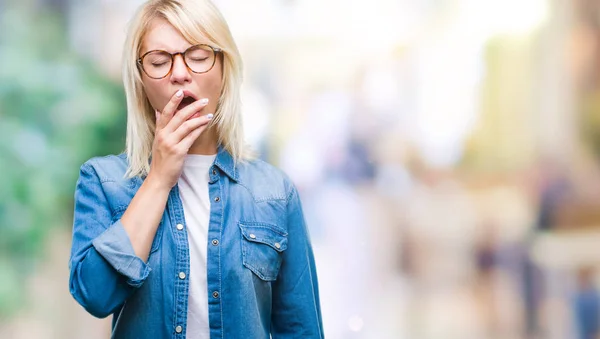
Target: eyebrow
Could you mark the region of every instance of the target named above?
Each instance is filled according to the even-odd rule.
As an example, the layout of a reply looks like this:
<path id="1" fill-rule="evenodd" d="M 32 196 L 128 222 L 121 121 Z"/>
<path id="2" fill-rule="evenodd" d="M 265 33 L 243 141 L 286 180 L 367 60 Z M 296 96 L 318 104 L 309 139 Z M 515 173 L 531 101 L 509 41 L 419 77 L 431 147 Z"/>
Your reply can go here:
<path id="1" fill-rule="evenodd" d="M 210 46 L 214 48 L 214 46 L 211 42 L 207 41 L 201 41 L 197 43 L 192 43 L 188 42 L 189 45 L 184 49 L 176 51 L 172 50 L 174 49 L 167 48 L 163 45 L 159 44 L 160 47 L 154 48 L 149 48 L 145 50 L 144 49 L 140 49 L 140 53 L 139 54 L 140 56 L 151 51 L 155 51 L 157 50 L 169 52 L 169 53 L 174 54 L 180 52 L 182 53 L 191 47 L 198 45 L 205 45 Z"/>
<path id="2" fill-rule="evenodd" d="M 166 51 L 172 53 L 183 52 L 193 46 L 194 46 L 194 44 L 190 44 L 190 45 L 181 50 L 179 50 L 175 51 L 175 49 L 169 48 L 163 45 L 158 45 L 158 47 L 144 49 L 140 49 L 141 54 L 148 53 L 146 52 L 157 50 Z"/>

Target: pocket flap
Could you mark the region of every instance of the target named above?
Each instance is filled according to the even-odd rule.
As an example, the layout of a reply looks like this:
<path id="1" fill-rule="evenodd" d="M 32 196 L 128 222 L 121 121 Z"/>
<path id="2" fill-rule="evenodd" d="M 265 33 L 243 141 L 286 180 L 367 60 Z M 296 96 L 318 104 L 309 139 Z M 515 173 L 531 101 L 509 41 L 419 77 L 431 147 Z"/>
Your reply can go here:
<path id="1" fill-rule="evenodd" d="M 287 232 L 277 226 L 265 223 L 249 222 L 240 222 L 239 224 L 242 234 L 247 241 L 261 243 L 268 245 L 277 251 L 280 252 L 284 251 L 287 247 Z"/>

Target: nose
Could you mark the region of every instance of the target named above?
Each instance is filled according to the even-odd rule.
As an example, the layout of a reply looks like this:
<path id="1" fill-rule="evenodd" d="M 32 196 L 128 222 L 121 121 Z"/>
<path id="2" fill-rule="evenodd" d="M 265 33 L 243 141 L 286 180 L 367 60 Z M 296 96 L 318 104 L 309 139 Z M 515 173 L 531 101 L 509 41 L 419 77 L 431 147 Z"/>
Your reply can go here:
<path id="1" fill-rule="evenodd" d="M 191 81 L 191 76 L 190 71 L 187 67 L 184 60 L 183 56 L 180 54 L 174 56 L 171 75 L 170 79 L 172 83 L 183 84 Z"/>

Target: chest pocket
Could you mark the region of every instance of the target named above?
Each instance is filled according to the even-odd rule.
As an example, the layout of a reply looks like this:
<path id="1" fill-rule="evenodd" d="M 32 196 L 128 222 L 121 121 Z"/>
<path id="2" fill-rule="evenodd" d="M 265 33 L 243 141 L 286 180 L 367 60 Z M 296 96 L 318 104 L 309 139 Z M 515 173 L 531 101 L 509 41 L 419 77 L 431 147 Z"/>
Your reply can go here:
<path id="1" fill-rule="evenodd" d="M 282 260 L 282 253 L 287 247 L 287 232 L 278 226 L 264 223 L 250 222 L 240 222 L 239 225 L 242 235 L 241 242 L 243 265 L 263 280 L 268 281 L 275 281 L 278 275 Z"/>

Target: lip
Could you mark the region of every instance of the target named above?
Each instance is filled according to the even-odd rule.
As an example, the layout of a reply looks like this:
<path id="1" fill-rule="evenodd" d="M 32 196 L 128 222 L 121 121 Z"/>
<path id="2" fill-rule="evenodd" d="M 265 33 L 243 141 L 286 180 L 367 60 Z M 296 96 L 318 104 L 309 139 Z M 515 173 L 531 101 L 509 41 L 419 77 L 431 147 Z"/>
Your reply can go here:
<path id="1" fill-rule="evenodd" d="M 183 90 L 183 98 L 188 97 L 190 97 L 194 99 L 194 100 L 198 100 L 198 98 L 195 94 L 188 90 Z"/>

